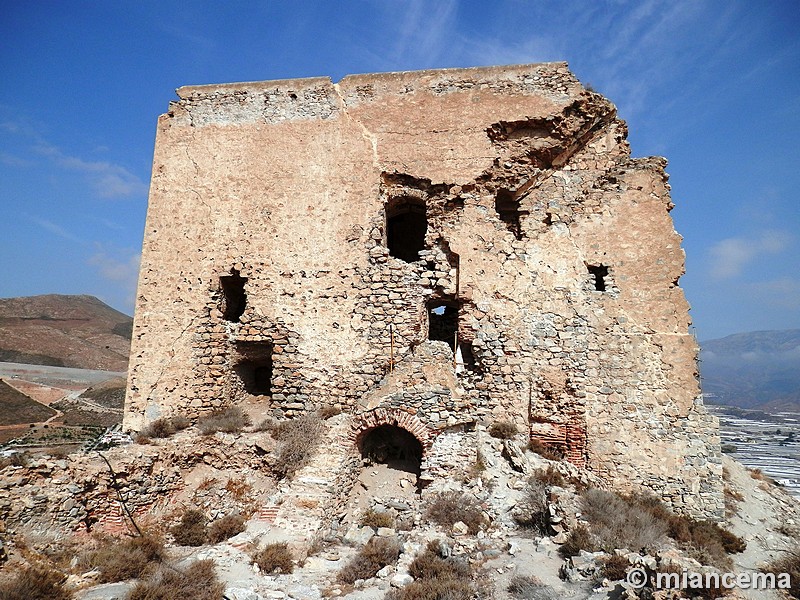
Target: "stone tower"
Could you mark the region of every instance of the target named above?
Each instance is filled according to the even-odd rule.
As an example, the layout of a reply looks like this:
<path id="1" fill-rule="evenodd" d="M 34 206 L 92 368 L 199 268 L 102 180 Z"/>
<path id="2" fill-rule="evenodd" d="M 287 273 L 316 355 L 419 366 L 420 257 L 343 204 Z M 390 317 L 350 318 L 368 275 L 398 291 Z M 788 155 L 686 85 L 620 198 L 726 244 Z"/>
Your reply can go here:
<path id="1" fill-rule="evenodd" d="M 325 78 L 185 87 L 159 120 L 134 326 L 124 427 L 137 430 L 156 418 L 180 413 L 192 417 L 229 405 L 263 401 L 277 416 L 290 417 L 320 406 L 337 405 L 352 416 L 352 437 L 341 441 L 359 449 L 374 429 L 389 426 L 410 432 L 428 454 L 443 433 L 504 420 L 622 490 L 650 488 L 678 511 L 712 519 L 722 513 L 718 422 L 703 409 L 697 378 L 697 344 L 689 332 L 688 305 L 677 283 L 684 270 L 684 254 L 670 216 L 671 203 L 664 158 L 631 159 L 624 125 L 610 101 L 580 85 L 563 62 L 531 65 L 349 76 L 336 84 Z"/>

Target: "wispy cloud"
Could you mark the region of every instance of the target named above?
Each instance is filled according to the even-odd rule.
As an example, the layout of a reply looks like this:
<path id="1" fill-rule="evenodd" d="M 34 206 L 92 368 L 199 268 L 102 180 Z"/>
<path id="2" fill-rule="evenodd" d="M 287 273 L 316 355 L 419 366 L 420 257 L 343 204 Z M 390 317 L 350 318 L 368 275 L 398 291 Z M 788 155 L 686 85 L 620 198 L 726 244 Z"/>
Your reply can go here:
<path id="1" fill-rule="evenodd" d="M 85 244 L 85 241 L 65 228 L 51 221 L 28 215 L 29 219 L 43 229 L 63 239 L 79 244 Z"/>
<path id="2" fill-rule="evenodd" d="M 0 152 L 0 163 L 13 167 L 18 167 L 22 168 L 31 166 L 34 164 L 31 160 L 24 159 L 6 152 Z"/>
<path id="3" fill-rule="evenodd" d="M 134 304 L 135 295 L 138 278 L 141 253 L 130 249 L 124 250 L 115 249 L 99 244 L 97 250 L 88 260 L 88 264 L 96 269 L 103 278 L 119 286 L 124 294 L 127 303 L 131 308 Z"/>
<path id="4" fill-rule="evenodd" d="M 770 281 L 750 285 L 753 289 L 753 293 L 758 295 L 765 303 L 778 308 L 792 310 L 800 310 L 800 279 L 785 276 Z"/>
<path id="5" fill-rule="evenodd" d="M 49 158 L 62 168 L 82 173 L 86 175 L 95 193 L 101 198 L 119 198 L 147 192 L 147 185 L 138 177 L 123 167 L 106 161 L 89 161 L 73 156 L 67 155 L 58 148 L 41 141 L 35 148 L 37 152 Z"/>
<path id="6" fill-rule="evenodd" d="M 774 230 L 763 232 L 753 237 L 733 237 L 722 240 L 713 245 L 710 250 L 710 275 L 717 280 L 730 279 L 739 276 L 747 266 L 759 257 L 767 255 L 778 254 L 788 248 L 792 241 L 792 236 L 786 232 Z"/>

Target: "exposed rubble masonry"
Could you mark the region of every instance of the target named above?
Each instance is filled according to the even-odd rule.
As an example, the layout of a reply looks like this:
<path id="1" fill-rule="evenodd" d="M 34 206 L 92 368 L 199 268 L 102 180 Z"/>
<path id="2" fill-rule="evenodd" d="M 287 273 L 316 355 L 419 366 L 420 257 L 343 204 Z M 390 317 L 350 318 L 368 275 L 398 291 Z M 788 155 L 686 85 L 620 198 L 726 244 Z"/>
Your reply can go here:
<path id="1" fill-rule="evenodd" d="M 684 254 L 669 214 L 672 207 L 663 158 L 631 159 L 625 124 L 607 99 L 582 87 L 563 62 L 520 66 L 348 76 L 336 85 L 326 78 L 184 87 L 159 121 L 139 284 L 124 425 L 136 431 L 158 417 L 182 413 L 192 418 L 228 405 L 262 401 L 279 418 L 289 418 L 324 405 L 339 406 L 359 424 L 349 444 L 360 444 L 370 427 L 401 427 L 426 447 L 443 431 L 506 419 L 620 490 L 651 489 L 678 511 L 712 519 L 722 514 L 721 460 L 717 422 L 702 405 L 696 374 L 697 343 L 689 333 L 688 305 L 677 282 L 684 270 Z M 366 427 L 382 411 L 395 416 Z"/>

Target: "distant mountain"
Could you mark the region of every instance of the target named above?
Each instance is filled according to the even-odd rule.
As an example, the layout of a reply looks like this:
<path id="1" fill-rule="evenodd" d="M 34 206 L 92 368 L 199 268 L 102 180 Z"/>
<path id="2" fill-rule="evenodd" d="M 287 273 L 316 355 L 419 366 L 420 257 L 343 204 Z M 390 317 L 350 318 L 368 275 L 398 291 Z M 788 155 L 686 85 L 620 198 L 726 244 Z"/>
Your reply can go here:
<path id="1" fill-rule="evenodd" d="M 703 391 L 711 402 L 751 409 L 782 410 L 800 411 L 800 329 L 750 332 L 737 334 L 718 339 L 701 342 L 700 365 Z"/>
<path id="2" fill-rule="evenodd" d="M 127 367 L 132 327 L 132 318 L 108 306 L 93 296 L 83 295 L 42 295 L 37 296 L 0 299 L 0 361 L 116 371 L 125 371 Z"/>

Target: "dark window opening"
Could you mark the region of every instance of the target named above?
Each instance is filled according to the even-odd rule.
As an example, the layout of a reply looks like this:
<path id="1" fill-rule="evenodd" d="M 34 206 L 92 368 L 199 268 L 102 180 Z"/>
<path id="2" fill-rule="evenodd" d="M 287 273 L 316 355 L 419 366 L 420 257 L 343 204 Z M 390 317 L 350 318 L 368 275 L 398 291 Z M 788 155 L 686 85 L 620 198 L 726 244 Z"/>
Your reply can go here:
<path id="1" fill-rule="evenodd" d="M 427 221 L 425 204 L 420 200 L 412 198 L 403 198 L 392 202 L 387 207 L 386 213 L 387 221 L 387 245 L 391 256 L 409 262 L 419 261 L 419 252 L 425 248 L 425 236 L 427 232 Z"/>
<path id="2" fill-rule="evenodd" d="M 513 193 L 504 189 L 500 189 L 497 194 L 495 201 L 495 209 L 500 219 L 505 223 L 508 230 L 513 233 L 517 240 L 521 240 L 523 236 L 521 221 L 521 217 L 528 212 L 520 210 L 520 201 L 514 197 Z"/>
<path id="3" fill-rule="evenodd" d="M 422 445 L 416 437 L 406 430 L 400 427 L 392 425 L 381 425 L 367 432 L 360 445 L 362 457 L 367 458 L 377 463 L 385 464 L 391 468 L 419 475 L 421 470 L 421 463 L 423 451 Z"/>
<path id="4" fill-rule="evenodd" d="M 220 277 L 220 285 L 222 293 L 222 303 L 220 308 L 223 314 L 224 319 L 231 322 L 238 322 L 245 310 L 246 306 L 246 294 L 244 286 L 248 279 L 240 276 L 238 271 L 231 269 L 231 275 Z"/>
<path id="5" fill-rule="evenodd" d="M 432 341 L 444 341 L 450 346 L 451 350 L 455 351 L 455 343 L 458 324 L 458 310 L 456 306 L 450 304 L 440 303 L 434 303 L 429 305 L 428 310 L 429 323 L 428 332 L 428 339 Z"/>
<path id="6" fill-rule="evenodd" d="M 594 277 L 594 286 L 596 291 L 606 291 L 606 282 L 605 278 L 608 276 L 609 268 L 603 265 L 589 265 L 588 268 L 589 273 Z"/>
<path id="7" fill-rule="evenodd" d="M 473 372 L 481 372 L 477 364 L 473 350 L 472 342 L 468 341 L 459 341 L 457 361 L 457 368 L 460 364 L 465 370 Z"/>
<path id="8" fill-rule="evenodd" d="M 267 342 L 241 342 L 237 344 L 237 349 L 240 359 L 234 366 L 234 371 L 246 392 L 253 395 L 271 395 L 272 391 L 273 365 L 273 351 L 272 344 Z"/>

